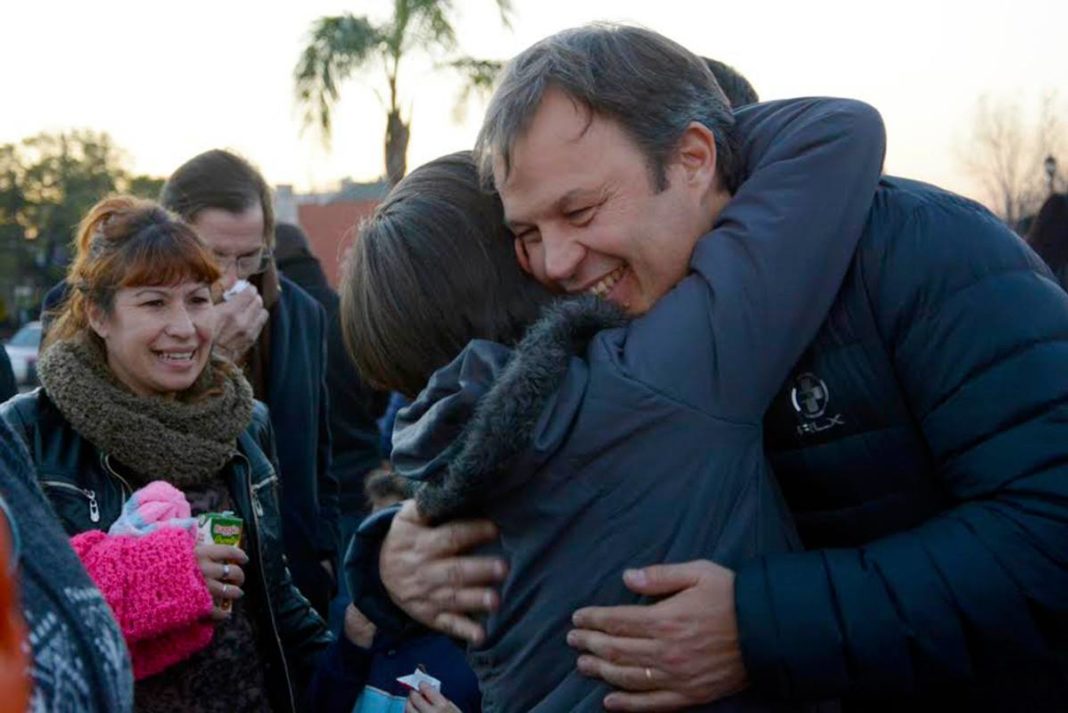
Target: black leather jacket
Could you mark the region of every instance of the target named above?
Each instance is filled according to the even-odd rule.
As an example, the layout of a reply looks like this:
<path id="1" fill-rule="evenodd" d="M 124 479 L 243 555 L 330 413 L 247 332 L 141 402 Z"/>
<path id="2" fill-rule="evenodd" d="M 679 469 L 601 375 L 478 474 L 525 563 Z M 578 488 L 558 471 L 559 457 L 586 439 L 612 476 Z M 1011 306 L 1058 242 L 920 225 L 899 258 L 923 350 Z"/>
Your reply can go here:
<path id="1" fill-rule="evenodd" d="M 222 470 L 237 512 L 245 523 L 245 547 L 249 557 L 245 589 L 250 612 L 255 617 L 264 655 L 270 699 L 274 711 L 297 711 L 298 696 L 310 678 L 316 655 L 332 640 L 324 623 L 292 583 L 283 552 L 277 470 L 274 464 L 274 439 L 266 407 L 257 402 L 250 427 L 238 438 L 238 453 Z M 92 529 L 107 530 L 120 515 L 123 504 L 134 489 L 108 454 L 100 451 L 76 432 L 41 387 L 0 405 L 0 416 L 25 440 L 36 467 L 38 479 L 69 536 Z"/>

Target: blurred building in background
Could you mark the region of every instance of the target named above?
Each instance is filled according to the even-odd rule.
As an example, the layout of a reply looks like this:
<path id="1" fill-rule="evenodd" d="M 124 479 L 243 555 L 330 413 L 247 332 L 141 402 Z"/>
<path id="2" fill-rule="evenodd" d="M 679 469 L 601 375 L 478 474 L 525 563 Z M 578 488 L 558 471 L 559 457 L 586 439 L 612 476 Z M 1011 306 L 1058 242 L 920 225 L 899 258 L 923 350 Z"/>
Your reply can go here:
<path id="1" fill-rule="evenodd" d="M 307 234 L 312 251 L 321 263 L 326 276 L 332 287 L 337 288 L 340 276 L 339 271 L 345 248 L 352 240 L 356 227 L 362 219 L 371 215 L 375 208 L 388 192 L 389 186 L 385 180 L 368 183 L 359 183 L 345 179 L 336 191 L 301 194 L 295 193 L 291 185 L 277 185 L 274 192 L 276 221 L 298 224 Z"/>

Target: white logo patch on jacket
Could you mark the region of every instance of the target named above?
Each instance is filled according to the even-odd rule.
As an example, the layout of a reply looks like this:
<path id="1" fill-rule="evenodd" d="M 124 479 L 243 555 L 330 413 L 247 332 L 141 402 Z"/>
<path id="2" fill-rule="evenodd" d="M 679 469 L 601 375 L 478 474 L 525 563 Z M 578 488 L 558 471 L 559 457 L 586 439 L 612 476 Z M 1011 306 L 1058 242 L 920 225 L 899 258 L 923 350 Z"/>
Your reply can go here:
<path id="1" fill-rule="evenodd" d="M 826 416 L 830 401 L 830 392 L 826 382 L 813 373 L 805 372 L 796 377 L 789 394 L 792 406 L 801 419 L 796 429 L 799 436 L 812 435 L 846 424 L 841 413 Z"/>

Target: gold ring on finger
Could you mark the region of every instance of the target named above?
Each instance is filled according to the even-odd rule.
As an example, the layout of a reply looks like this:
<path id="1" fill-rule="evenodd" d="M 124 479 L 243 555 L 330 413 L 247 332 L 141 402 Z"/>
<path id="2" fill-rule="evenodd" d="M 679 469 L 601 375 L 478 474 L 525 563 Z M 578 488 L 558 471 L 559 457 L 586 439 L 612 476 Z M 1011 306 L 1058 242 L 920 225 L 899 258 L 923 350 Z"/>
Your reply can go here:
<path id="1" fill-rule="evenodd" d="M 222 595 L 225 597 L 228 593 L 230 585 L 224 583 L 222 589 Z"/>

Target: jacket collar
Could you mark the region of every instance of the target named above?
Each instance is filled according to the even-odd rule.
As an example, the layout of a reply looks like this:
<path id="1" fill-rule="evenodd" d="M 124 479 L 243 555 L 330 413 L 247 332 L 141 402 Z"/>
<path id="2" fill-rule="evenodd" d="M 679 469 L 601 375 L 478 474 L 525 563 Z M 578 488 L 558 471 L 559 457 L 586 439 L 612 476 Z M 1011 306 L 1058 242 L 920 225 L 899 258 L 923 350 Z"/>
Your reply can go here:
<path id="1" fill-rule="evenodd" d="M 626 319 L 618 309 L 601 299 L 584 296 L 561 300 L 549 307 L 514 349 L 486 341 L 474 341 L 449 365 L 438 372 L 413 404 L 398 415 L 392 459 L 399 474 L 423 482 L 415 496 L 421 513 L 434 522 L 470 513 L 495 492 L 520 485 L 560 446 L 567 434 L 585 390 L 587 367 L 581 357 L 597 331 L 622 325 Z"/>

